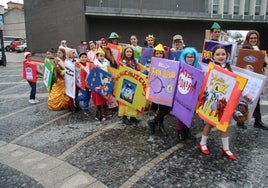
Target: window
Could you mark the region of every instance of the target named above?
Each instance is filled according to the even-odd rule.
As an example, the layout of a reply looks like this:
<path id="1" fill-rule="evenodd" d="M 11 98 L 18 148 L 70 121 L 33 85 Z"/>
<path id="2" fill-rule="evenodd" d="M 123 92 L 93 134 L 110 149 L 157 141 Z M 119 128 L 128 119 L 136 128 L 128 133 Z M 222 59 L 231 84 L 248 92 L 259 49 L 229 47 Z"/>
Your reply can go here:
<path id="1" fill-rule="evenodd" d="M 244 15 L 249 15 L 250 7 L 250 0 L 245 0 L 245 4 Z"/>
<path id="2" fill-rule="evenodd" d="M 240 14 L 239 13 L 239 7 L 240 3 L 239 0 L 234 0 L 234 10 L 233 14 L 236 15 Z"/>
<path id="3" fill-rule="evenodd" d="M 213 0 L 213 14 L 218 14 L 218 10 L 219 4 L 218 0 Z"/>
<path id="4" fill-rule="evenodd" d="M 255 11 L 255 15 L 260 15 L 261 9 L 261 0 L 256 0 Z"/>
<path id="5" fill-rule="evenodd" d="M 228 14 L 229 12 L 229 0 L 225 0 L 224 3 L 224 9 L 223 14 Z"/>

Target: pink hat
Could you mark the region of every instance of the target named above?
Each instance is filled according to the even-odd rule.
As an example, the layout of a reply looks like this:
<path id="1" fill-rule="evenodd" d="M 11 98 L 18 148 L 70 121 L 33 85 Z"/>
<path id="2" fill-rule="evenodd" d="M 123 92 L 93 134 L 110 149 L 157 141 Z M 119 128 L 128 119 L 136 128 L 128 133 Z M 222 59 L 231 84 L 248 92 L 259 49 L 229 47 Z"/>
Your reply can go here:
<path id="1" fill-rule="evenodd" d="M 25 52 L 24 55 L 25 60 L 29 55 L 31 56 L 33 55 L 29 52 Z"/>

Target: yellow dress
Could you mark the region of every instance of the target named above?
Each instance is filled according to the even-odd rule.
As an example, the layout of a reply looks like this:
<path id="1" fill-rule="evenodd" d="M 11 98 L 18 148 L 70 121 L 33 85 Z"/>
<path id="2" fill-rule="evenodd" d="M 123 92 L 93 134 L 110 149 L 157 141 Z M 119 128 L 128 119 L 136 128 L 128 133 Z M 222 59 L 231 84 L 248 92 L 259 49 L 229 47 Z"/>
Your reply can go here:
<path id="1" fill-rule="evenodd" d="M 69 104 L 69 102 L 70 98 L 65 94 L 65 86 L 64 79 L 63 79 L 59 77 L 55 83 L 53 85 L 50 94 L 48 98 L 47 105 L 48 103 L 48 108 L 51 110 L 60 110 L 68 108 Z"/>

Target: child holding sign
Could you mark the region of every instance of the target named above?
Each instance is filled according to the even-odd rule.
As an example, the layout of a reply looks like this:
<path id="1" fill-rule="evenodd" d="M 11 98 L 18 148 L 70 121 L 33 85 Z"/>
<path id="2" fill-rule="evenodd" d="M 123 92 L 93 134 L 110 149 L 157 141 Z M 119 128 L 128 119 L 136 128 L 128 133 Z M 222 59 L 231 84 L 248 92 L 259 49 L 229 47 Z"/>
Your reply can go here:
<path id="1" fill-rule="evenodd" d="M 40 65 L 35 64 L 32 60 L 32 54 L 29 52 L 25 52 L 24 56 L 25 58 L 24 62 L 23 63 L 23 78 L 26 79 L 29 84 L 31 88 L 29 103 L 32 104 L 40 103 L 38 102 L 40 101 L 36 99 L 36 87 L 37 77 L 41 77 L 43 73 L 41 69 Z"/>

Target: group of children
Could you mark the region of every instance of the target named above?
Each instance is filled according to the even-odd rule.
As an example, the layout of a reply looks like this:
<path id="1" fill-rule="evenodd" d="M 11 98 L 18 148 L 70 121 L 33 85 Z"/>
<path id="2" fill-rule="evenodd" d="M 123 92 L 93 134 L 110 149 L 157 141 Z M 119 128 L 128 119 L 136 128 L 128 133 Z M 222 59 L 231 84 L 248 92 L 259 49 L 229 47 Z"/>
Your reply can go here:
<path id="1" fill-rule="evenodd" d="M 60 65 L 60 61 L 58 56 L 57 58 L 47 56 L 47 58 L 55 60 L 56 67 L 59 65 L 64 67 L 64 61 L 72 61 L 78 67 L 88 75 L 93 68 L 99 68 L 106 71 L 109 66 L 116 68 L 120 66 L 126 66 L 148 75 L 149 68 L 145 69 L 141 69 L 137 58 L 134 49 L 139 47 L 137 44 L 137 38 L 134 34 L 131 37 L 132 44 L 124 47 L 124 48 L 117 43 L 120 38 L 119 35 L 114 32 L 112 32 L 108 39 L 108 43 L 110 43 L 118 46 L 118 50 L 122 54 L 120 62 L 114 62 L 115 58 L 108 54 L 107 45 L 105 38 L 98 43 L 97 48 L 93 45 L 92 49 L 87 52 L 81 52 L 77 58 L 70 56 L 75 53 L 72 49 L 65 47 L 58 49 L 67 53 L 67 57 L 63 59 L 63 65 Z M 87 82 L 84 88 L 77 87 L 76 97 L 75 97 L 74 102 L 70 99 L 67 103 L 71 106 L 75 107 L 76 109 L 80 107 L 79 102 L 83 102 L 82 107 L 86 115 L 88 113 L 91 96 L 96 107 L 96 120 L 103 121 L 112 116 L 111 108 L 110 110 L 108 104 L 113 103 L 112 108 L 116 110 L 118 105 L 118 116 L 122 117 L 123 123 L 127 125 L 135 124 L 139 124 L 139 118 L 142 114 L 133 108 L 120 102 L 117 102 L 114 96 L 106 97 L 101 96 L 91 89 Z M 202 69 L 199 60 L 199 54 L 195 48 L 185 47 L 183 40 L 181 35 L 175 35 L 173 38 L 173 45 L 171 49 L 173 51 L 183 50 L 180 56 L 180 62 L 188 64 L 198 69 Z M 157 125 L 159 126 L 159 130 L 165 133 L 164 124 L 164 117 L 172 111 L 169 106 L 154 104 L 151 106 L 157 106 L 157 111 L 153 120 L 147 121 L 152 134 L 154 134 Z M 219 45 L 214 48 L 212 52 L 212 59 L 213 63 L 227 70 L 232 71 L 230 64 L 227 62 L 228 54 L 226 48 Z M 149 34 L 146 38 L 146 43 L 147 47 L 155 48 L 154 49 L 153 57 L 165 58 L 165 50 L 162 44 L 154 45 L 155 36 Z M 203 134 L 200 142 L 198 146 L 201 152 L 206 155 L 211 154 L 207 147 L 207 139 L 213 125 L 206 123 L 203 130 Z M 222 145 L 223 145 L 221 152 L 228 158 L 232 160 L 236 160 L 236 156 L 229 150 L 229 143 L 228 130 L 225 132 L 221 132 Z M 178 131 L 177 138 L 181 141 L 194 138 L 190 133 L 190 129 L 179 120 L 178 121 Z M 32 89 L 29 103 L 36 103 L 35 95 L 36 91 L 36 83 L 28 81 Z M 218 24 L 214 24 L 211 29 L 211 32 L 213 36 L 214 30 L 218 31 L 220 29 Z M 29 54 L 25 58 L 25 62 L 31 62 Z M 51 55 L 49 50 L 46 55 Z M 59 74 L 64 76 L 64 71 Z M 64 92 L 64 87 L 63 90 L 56 92 Z M 215 32 L 215 36 L 220 32 Z M 54 85 L 58 81 L 54 80 Z M 212 36 L 212 40 L 215 40 Z M 40 70 L 39 73 L 43 73 Z"/>

